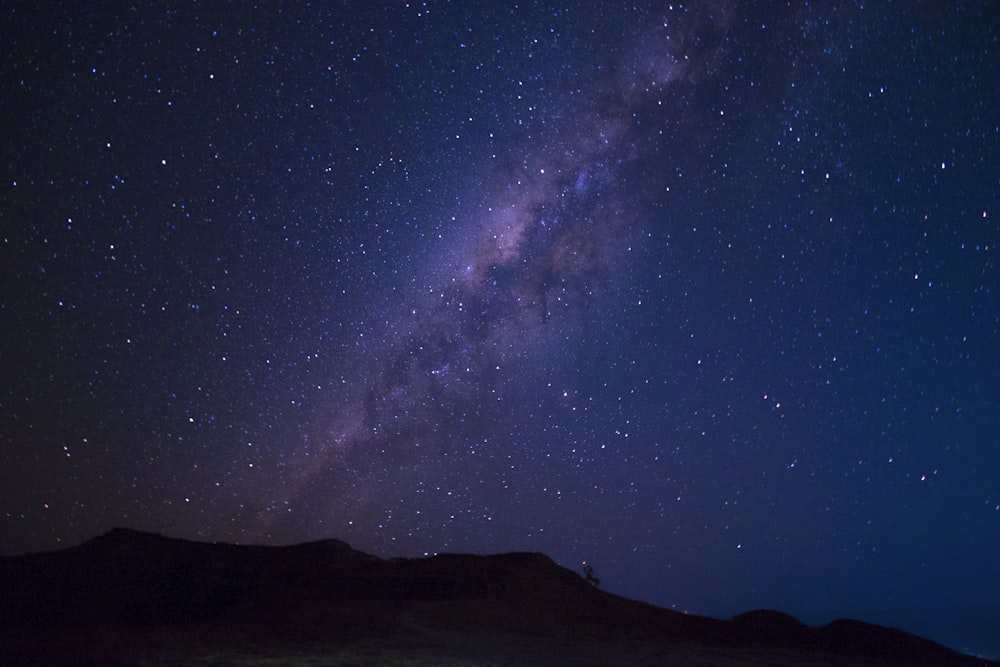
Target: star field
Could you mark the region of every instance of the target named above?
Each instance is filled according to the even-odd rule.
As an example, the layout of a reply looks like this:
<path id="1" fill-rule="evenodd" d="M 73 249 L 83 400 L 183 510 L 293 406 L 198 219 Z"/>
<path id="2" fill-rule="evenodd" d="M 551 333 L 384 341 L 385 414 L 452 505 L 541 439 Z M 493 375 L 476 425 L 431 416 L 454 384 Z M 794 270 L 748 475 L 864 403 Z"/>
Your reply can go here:
<path id="1" fill-rule="evenodd" d="M 118 525 L 207 540 L 284 544 L 334 536 L 378 555 L 541 550 L 569 568 L 587 560 L 610 591 L 701 613 L 724 615 L 762 606 L 792 611 L 985 604 L 1000 600 L 1000 440 L 1000 359 L 998 14 L 990 3 L 465 3 L 229 3 L 3 10 L 0 192 L 0 552 L 17 553 L 69 546 Z"/>

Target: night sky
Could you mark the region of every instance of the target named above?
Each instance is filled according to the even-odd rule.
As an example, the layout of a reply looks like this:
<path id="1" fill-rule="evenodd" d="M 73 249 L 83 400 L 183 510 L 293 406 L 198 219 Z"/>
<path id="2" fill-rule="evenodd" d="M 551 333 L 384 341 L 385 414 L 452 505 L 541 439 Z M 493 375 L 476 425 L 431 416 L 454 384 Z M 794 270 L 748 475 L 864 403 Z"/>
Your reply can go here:
<path id="1" fill-rule="evenodd" d="M 994 2 L 395 2 L 177 3 L 8 3 L 0 19 L 0 553 L 65 548 L 119 525 L 200 540 L 279 544 L 334 537 L 381 556 L 539 550 L 577 571 L 586 559 L 609 591 L 693 612 L 724 616 L 760 606 L 796 611 L 995 603 L 1000 597 L 1000 16 Z"/>

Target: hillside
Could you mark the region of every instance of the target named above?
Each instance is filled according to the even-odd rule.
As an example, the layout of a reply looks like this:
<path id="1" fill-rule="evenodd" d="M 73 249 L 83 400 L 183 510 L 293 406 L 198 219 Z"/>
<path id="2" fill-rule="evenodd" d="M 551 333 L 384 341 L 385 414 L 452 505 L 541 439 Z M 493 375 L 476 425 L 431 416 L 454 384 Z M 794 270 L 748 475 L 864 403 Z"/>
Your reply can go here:
<path id="1" fill-rule="evenodd" d="M 786 664 L 977 665 L 985 663 L 900 631 L 846 619 L 813 629 L 778 611 L 753 611 L 727 621 L 683 614 L 605 593 L 540 553 L 511 553 L 487 556 L 447 554 L 421 559 L 379 559 L 334 540 L 284 547 L 246 546 L 192 542 L 118 528 L 81 545 L 61 551 L 0 558 L 0 651 L 7 651 L 3 664 L 70 665 L 262 664 L 360 665 L 365 664 L 594 664 L 727 665 Z"/>

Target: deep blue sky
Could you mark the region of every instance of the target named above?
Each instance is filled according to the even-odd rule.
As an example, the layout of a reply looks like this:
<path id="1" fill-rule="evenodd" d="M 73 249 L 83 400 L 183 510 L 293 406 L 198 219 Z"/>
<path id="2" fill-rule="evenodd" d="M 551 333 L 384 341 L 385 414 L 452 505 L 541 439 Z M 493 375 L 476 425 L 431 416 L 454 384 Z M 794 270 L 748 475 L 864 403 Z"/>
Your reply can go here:
<path id="1" fill-rule="evenodd" d="M 207 540 L 278 543 L 337 537 L 378 555 L 537 550 L 576 570 L 587 559 L 610 591 L 696 612 L 723 615 L 761 606 L 791 611 L 984 603 L 1000 600 L 1000 259 L 1000 73 L 997 11 L 990 2 L 584 3 L 402 2 L 151 3 L 82 9 L 75 3 L 7 7 L 0 18 L 0 172 L 0 553 L 70 546 L 118 525 Z"/>

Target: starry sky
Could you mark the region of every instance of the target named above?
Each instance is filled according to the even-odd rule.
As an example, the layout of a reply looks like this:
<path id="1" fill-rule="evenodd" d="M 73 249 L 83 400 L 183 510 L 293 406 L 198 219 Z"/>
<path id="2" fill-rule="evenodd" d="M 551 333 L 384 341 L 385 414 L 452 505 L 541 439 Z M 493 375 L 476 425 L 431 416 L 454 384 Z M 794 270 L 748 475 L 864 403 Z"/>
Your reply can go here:
<path id="1" fill-rule="evenodd" d="M 0 18 L 0 553 L 11 554 L 70 546 L 119 525 L 194 539 L 279 544 L 334 537 L 382 557 L 449 552 L 543 551 L 568 568 L 590 562 L 608 591 L 713 616 L 766 606 L 790 611 L 993 603 L 1000 598 L 1000 115 L 1000 13 L 992 2 L 421 2 L 153 2 L 8 4 Z"/>

